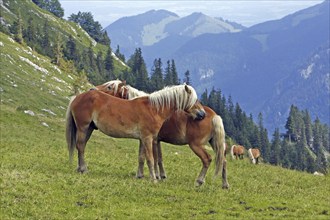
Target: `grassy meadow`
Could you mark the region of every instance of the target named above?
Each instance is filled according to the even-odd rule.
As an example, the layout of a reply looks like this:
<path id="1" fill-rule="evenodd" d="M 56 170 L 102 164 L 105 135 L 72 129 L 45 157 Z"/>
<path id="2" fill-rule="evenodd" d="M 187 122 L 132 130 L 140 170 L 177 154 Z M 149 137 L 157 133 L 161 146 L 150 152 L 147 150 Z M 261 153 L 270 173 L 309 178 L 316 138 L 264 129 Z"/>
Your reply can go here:
<path id="1" fill-rule="evenodd" d="M 175 146 L 163 144 L 164 160 L 168 178 L 155 184 L 147 177 L 143 179 L 134 179 L 137 166 L 138 144 L 136 140 L 110 138 L 95 130 L 87 145 L 85 157 L 90 171 L 83 175 L 75 172 L 77 164 L 77 154 L 75 154 L 74 162 L 70 165 L 65 140 L 65 112 L 72 89 L 72 85 L 76 77 L 58 69 L 46 58 L 16 43 L 9 37 L 0 32 L 0 93 L 1 97 L 0 108 L 0 194 L 1 201 L 0 219 L 137 219 L 330 219 L 329 176 L 314 176 L 307 173 L 288 170 L 263 164 L 255 166 L 246 161 L 234 161 L 228 158 L 228 180 L 230 184 L 230 190 L 221 190 L 221 178 L 213 179 L 214 168 L 213 163 L 208 173 L 205 184 L 197 189 L 193 184 L 201 168 L 201 162 L 187 146 Z"/>
<path id="2" fill-rule="evenodd" d="M 241 161 L 234 161 L 228 158 L 228 180 L 231 186 L 229 190 L 221 190 L 221 178 L 213 179 L 214 168 L 213 164 L 208 173 L 205 185 L 199 188 L 194 187 L 194 181 L 201 167 L 200 161 L 187 146 L 181 146 L 163 145 L 165 166 L 167 170 L 168 178 L 155 184 L 150 181 L 148 177 L 144 179 L 135 179 L 137 164 L 138 144 L 136 140 L 122 139 L 114 139 L 95 131 L 87 147 L 86 158 L 89 168 L 89 173 L 82 175 L 75 172 L 77 160 L 76 153 L 73 164 L 69 164 L 64 134 L 64 126 L 65 122 L 64 118 L 38 116 L 34 117 L 7 106 L 1 105 L 1 143 L 0 147 L 1 163 L 0 171 L 1 179 L 1 214 L 0 219 L 237 219 L 284 219 L 330 219 L 329 178 L 284 169 L 263 164 L 257 166 L 250 164 L 247 160 Z M 50 127 L 43 126 L 40 121 L 45 121 Z"/>

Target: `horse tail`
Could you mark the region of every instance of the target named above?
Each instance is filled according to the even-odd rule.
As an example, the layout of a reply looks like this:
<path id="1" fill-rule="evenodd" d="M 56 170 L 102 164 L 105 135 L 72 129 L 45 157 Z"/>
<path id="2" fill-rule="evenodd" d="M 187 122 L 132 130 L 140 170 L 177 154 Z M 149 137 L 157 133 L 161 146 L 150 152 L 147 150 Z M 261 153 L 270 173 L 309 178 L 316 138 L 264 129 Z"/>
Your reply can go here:
<path id="1" fill-rule="evenodd" d="M 213 128 L 214 135 L 212 139 L 211 145 L 215 154 L 215 176 L 217 176 L 219 172 L 219 171 L 223 172 L 223 168 L 225 161 L 225 151 L 226 147 L 225 142 L 225 132 L 222 119 L 219 115 L 215 115 L 212 120 Z"/>
<path id="2" fill-rule="evenodd" d="M 70 108 L 71 106 L 72 101 L 73 101 L 75 97 L 76 96 L 72 97 L 69 103 L 66 114 L 66 139 L 69 152 L 69 159 L 71 163 L 72 161 L 72 160 L 74 149 L 76 145 L 76 135 L 77 129 L 72 113 Z"/>
<path id="3" fill-rule="evenodd" d="M 235 159 L 234 152 L 235 145 L 232 145 L 231 149 L 231 153 L 232 159 Z"/>

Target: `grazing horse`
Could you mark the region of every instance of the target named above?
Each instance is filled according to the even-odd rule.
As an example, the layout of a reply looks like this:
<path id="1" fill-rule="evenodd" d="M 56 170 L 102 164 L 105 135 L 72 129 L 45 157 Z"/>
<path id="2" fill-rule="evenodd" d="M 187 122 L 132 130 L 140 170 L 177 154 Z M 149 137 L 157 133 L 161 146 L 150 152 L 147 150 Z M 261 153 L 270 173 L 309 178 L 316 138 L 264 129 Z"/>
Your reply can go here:
<path id="1" fill-rule="evenodd" d="M 244 158 L 244 154 L 245 148 L 243 146 L 239 145 L 233 145 L 231 148 L 231 154 L 233 159 L 237 158 L 236 159 L 236 161 L 239 157 L 239 159 L 243 159 Z"/>
<path id="2" fill-rule="evenodd" d="M 225 148 L 225 131 L 221 117 L 215 113 L 212 109 L 206 106 L 203 106 L 206 112 L 205 118 L 202 120 L 196 120 L 182 111 L 178 111 L 165 121 L 158 135 L 158 139 L 153 148 L 155 154 L 154 157 L 158 160 L 158 164 L 161 178 L 166 178 L 166 176 L 162 160 L 162 154 L 160 142 L 161 141 L 176 145 L 181 145 L 188 144 L 193 152 L 201 159 L 203 165 L 199 175 L 196 181 L 196 185 L 199 186 L 204 183 L 206 174 L 212 159 L 209 153 L 206 151 L 204 146 L 209 142 L 215 153 L 215 176 L 217 176 L 220 170 L 222 173 L 222 188 L 229 188 L 227 177 L 226 159 L 224 154 Z M 149 94 L 138 90 L 126 84 L 126 81 L 114 80 L 95 87 L 97 89 L 118 97 L 128 99 L 132 99 L 143 96 L 149 96 Z M 140 145 L 139 162 L 137 177 L 143 177 L 143 171 L 145 155 Z M 158 174 L 158 168 L 155 162 L 155 169 Z"/>
<path id="3" fill-rule="evenodd" d="M 258 164 L 259 162 L 259 158 L 261 154 L 259 150 L 260 149 L 255 148 L 251 148 L 248 150 L 248 154 L 250 159 L 253 164 Z"/>
<path id="4" fill-rule="evenodd" d="M 105 134 L 117 138 L 130 138 L 139 139 L 146 156 L 151 179 L 156 180 L 154 168 L 154 160 L 152 150 L 152 146 L 153 140 L 157 138 L 160 129 L 165 120 L 169 118 L 175 111 L 181 110 L 194 117 L 203 117 L 205 111 L 202 106 L 198 101 L 196 92 L 191 86 L 185 85 L 168 87 L 154 93 L 147 97 L 143 97 L 132 100 L 126 100 L 118 98 L 97 90 L 91 90 L 80 94 L 71 100 L 66 115 L 66 138 L 68 146 L 70 159 L 71 161 L 75 146 L 78 151 L 78 166 L 77 171 L 84 173 L 87 169 L 84 159 L 85 146 L 91 135 L 94 129 L 98 129 Z"/>

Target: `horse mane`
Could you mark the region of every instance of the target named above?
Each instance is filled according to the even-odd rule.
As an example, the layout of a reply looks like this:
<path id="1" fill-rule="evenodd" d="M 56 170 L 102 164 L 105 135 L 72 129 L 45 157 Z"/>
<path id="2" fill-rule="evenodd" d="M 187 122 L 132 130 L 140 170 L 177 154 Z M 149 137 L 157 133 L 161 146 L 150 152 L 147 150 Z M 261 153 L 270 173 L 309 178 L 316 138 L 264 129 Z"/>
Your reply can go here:
<path id="1" fill-rule="evenodd" d="M 129 85 L 124 85 L 126 86 L 122 87 L 127 89 L 127 96 L 129 100 L 132 99 L 139 97 L 145 96 L 149 96 L 151 94 L 146 93 L 135 88 Z M 125 92 L 122 88 L 122 96 L 124 92 Z M 118 88 L 118 85 L 117 86 Z"/>
<path id="2" fill-rule="evenodd" d="M 187 85 L 175 85 L 177 86 L 169 86 L 164 88 L 164 89 L 154 92 L 149 95 L 149 99 L 152 105 L 155 106 L 158 111 L 161 107 L 163 108 L 166 107 L 174 107 L 178 110 L 184 110 L 193 106 L 196 102 L 198 98 L 196 92 L 191 86 Z M 188 86 L 191 92 L 190 94 L 185 90 L 185 86 Z"/>
<path id="3" fill-rule="evenodd" d="M 117 93 L 119 84 L 123 82 L 122 81 L 117 79 L 118 80 L 112 80 L 107 82 L 101 85 L 103 86 L 107 88 L 107 87 L 112 86 L 114 87 L 114 92 Z"/>

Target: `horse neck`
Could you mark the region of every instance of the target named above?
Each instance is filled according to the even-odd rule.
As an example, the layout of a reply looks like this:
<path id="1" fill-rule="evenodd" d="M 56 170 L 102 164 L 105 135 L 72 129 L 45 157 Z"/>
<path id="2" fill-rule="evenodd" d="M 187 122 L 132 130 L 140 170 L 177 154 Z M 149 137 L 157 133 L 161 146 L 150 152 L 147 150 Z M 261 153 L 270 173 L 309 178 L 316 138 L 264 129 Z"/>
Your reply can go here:
<path id="1" fill-rule="evenodd" d="M 129 100 L 132 99 L 139 97 L 145 96 L 149 96 L 149 94 L 134 88 L 128 85 L 128 86 L 125 87 L 127 91 L 127 97 Z M 121 91 L 124 92 L 124 90 Z"/>

